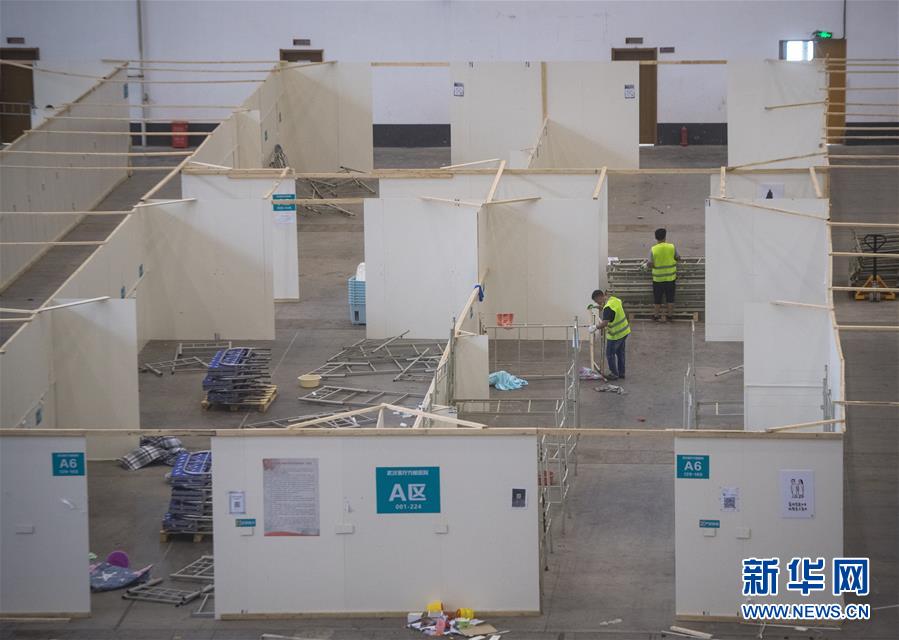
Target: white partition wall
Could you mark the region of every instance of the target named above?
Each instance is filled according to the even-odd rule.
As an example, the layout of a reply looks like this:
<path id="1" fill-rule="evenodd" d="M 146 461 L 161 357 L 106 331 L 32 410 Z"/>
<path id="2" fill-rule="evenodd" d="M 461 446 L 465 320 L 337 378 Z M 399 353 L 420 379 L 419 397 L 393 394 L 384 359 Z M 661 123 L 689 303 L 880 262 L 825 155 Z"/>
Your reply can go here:
<path id="1" fill-rule="evenodd" d="M 496 158 L 510 159 L 510 155 L 535 144 L 542 126 L 541 70 L 539 62 L 453 62 L 450 66 L 453 91 L 450 110 L 452 163 L 456 164 Z"/>
<path id="2" fill-rule="evenodd" d="M 52 360 L 53 336 L 50 315 L 45 313 L 37 316 L 18 330 L 14 336 L 4 346 L 0 358 L 0 427 L 8 428 L 19 427 L 32 427 L 55 428 L 55 398 L 51 385 L 53 364 Z"/>
<path id="3" fill-rule="evenodd" d="M 745 304 L 744 341 L 744 419 L 746 430 L 762 430 L 771 427 L 817 421 L 826 418 L 823 414 L 825 378 L 833 400 L 842 400 L 838 384 L 841 369 L 831 370 L 831 345 L 835 336 L 828 308 L 815 308 L 763 303 Z M 833 425 L 818 425 L 805 429 L 811 431 L 834 431 Z"/>
<path id="4" fill-rule="evenodd" d="M 82 437 L 35 437 L 3 435 L 0 439 L 0 483 L 3 495 L 0 507 L 0 615 L 50 615 L 87 616 L 90 610 L 87 480 L 84 457 L 86 440 Z"/>
<path id="5" fill-rule="evenodd" d="M 478 281 L 478 261 L 477 208 L 422 200 L 418 198 L 365 199 L 366 326 L 368 338 L 385 338 L 408 331 L 407 338 L 445 338 L 451 329 L 451 320 Z"/>
<path id="6" fill-rule="evenodd" d="M 634 62 L 545 62 L 548 125 L 545 144 L 532 163 L 532 167 L 576 168 L 605 166 L 617 168 L 639 168 L 639 64 Z"/>
<path id="7" fill-rule="evenodd" d="M 805 200 L 767 200 L 741 201 L 710 198 L 706 203 L 706 341 L 743 341 L 743 307 L 745 303 L 781 300 L 825 305 L 827 295 L 828 253 L 826 247 L 826 223 L 829 202 L 825 199 Z"/>
<path id="8" fill-rule="evenodd" d="M 125 134 L 128 130 L 128 111 L 122 83 L 97 84 L 71 106 L 60 111 L 57 115 L 69 117 L 47 120 L 36 130 L 25 134 L 0 152 L 0 211 L 84 211 L 93 209 L 127 176 L 128 158 L 120 155 L 105 156 L 51 155 L 7 152 L 84 151 L 114 153 L 128 152 L 131 139 Z M 57 240 L 80 221 L 79 216 L 11 215 L 0 217 L 0 236 L 6 242 L 36 242 Z M 50 247 L 46 245 L 4 246 L 0 254 L 0 288 L 5 286 Z M 100 131 L 110 135 L 87 136 L 45 133 L 41 131 Z M 121 170 L 85 170 L 90 166 L 121 167 Z M 109 77 L 120 82 L 126 75 L 124 71 L 117 71 Z M 77 167 L 73 169 L 53 169 L 52 166 Z M 77 117 L 99 117 L 99 120 L 81 119 Z"/>
<path id="9" fill-rule="evenodd" d="M 705 477 L 676 477 L 675 482 L 675 560 L 676 616 L 694 619 L 717 617 L 740 618 L 740 604 L 752 601 L 760 604 L 779 603 L 799 604 L 840 603 L 840 598 L 831 595 L 829 576 L 826 591 L 812 593 L 807 597 L 786 589 L 789 573 L 786 566 L 793 557 L 825 558 L 828 568 L 833 557 L 841 556 L 843 549 L 843 444 L 840 434 L 780 434 L 776 436 L 737 432 L 719 436 L 687 436 L 680 433 L 675 439 L 676 466 L 683 469 L 687 463 L 705 465 Z M 780 560 L 779 587 L 777 596 L 753 599 L 742 595 L 742 559 L 774 557 Z M 785 509 L 792 495 L 790 479 L 802 479 L 802 509 Z"/>
<path id="10" fill-rule="evenodd" d="M 57 428 L 138 429 L 140 425 L 138 390 L 136 304 L 134 299 L 119 299 L 79 305 L 47 312 L 52 315 L 53 341 L 53 367 Z M 137 439 L 132 436 L 91 436 L 88 441 L 88 454 L 91 459 L 114 459 L 131 450 Z M 62 304 L 70 301 L 56 300 Z"/>
<path id="11" fill-rule="evenodd" d="M 286 247 L 292 237 L 295 256 L 296 239 L 295 226 L 286 223 L 282 246 L 274 243 L 274 215 L 271 202 L 261 197 L 273 186 L 272 180 L 241 180 L 215 175 L 183 175 L 182 190 L 185 197 L 196 201 L 143 207 L 148 274 L 146 283 L 142 285 L 153 304 L 150 314 L 151 328 L 147 336 L 152 339 L 203 339 L 218 334 L 225 339 L 274 339 L 274 267 L 288 269 L 290 258 L 286 252 L 277 257 L 273 251 L 276 246 Z M 178 300 L 178 305 L 172 306 L 163 301 Z"/>
<path id="12" fill-rule="evenodd" d="M 639 163 L 639 66 L 635 62 L 458 62 L 450 65 L 454 91 L 451 104 L 452 163 L 456 164 L 494 158 L 507 159 L 512 167 L 555 168 L 574 168 L 608 166 L 619 168 L 637 168 Z"/>
<path id="13" fill-rule="evenodd" d="M 455 359 L 453 380 L 455 397 L 462 399 L 487 399 L 490 395 L 490 390 L 488 382 L 489 374 L 489 344 L 487 335 L 462 335 L 454 339 L 453 355 Z"/>
<path id="14" fill-rule="evenodd" d="M 301 66 L 285 65 L 270 74 L 242 104 L 241 109 L 225 120 L 197 151 L 194 160 L 210 164 L 242 168 L 267 167 L 276 145 L 280 145 L 290 167 L 300 172 L 335 171 L 343 166 L 362 171 L 371 170 L 373 163 L 371 71 L 369 63 L 330 63 Z"/>
<path id="15" fill-rule="evenodd" d="M 490 268 L 487 306 L 491 313 L 514 313 L 517 322 L 544 324 L 570 324 L 574 316 L 584 311 L 591 292 L 605 281 L 605 265 L 607 261 L 607 216 L 603 201 L 588 197 L 566 199 L 544 198 L 536 201 L 484 207 L 478 214 L 485 218 L 484 230 L 479 239 L 483 256 Z"/>
<path id="16" fill-rule="evenodd" d="M 594 200 L 592 196 L 599 176 L 590 174 L 508 173 L 501 178 L 492 203 L 477 208 L 489 192 L 493 174 L 460 174 L 448 179 L 381 179 L 380 198 L 365 200 L 365 245 L 368 282 L 366 308 L 368 337 L 387 337 L 411 329 L 410 337 L 443 337 L 449 332 L 451 319 L 461 309 L 479 278 L 487 274 L 487 296 L 481 307 L 488 322 L 494 313 L 514 313 L 518 322 L 567 324 L 586 307 L 591 290 L 606 283 L 605 267 L 608 253 L 607 180 Z M 422 302 L 414 307 L 405 304 L 406 292 L 416 292 Z M 460 203 L 426 201 L 422 196 L 456 200 Z M 531 199 L 517 202 L 501 202 L 521 198 Z"/>
<path id="17" fill-rule="evenodd" d="M 367 63 L 335 63 L 294 67 L 282 70 L 285 92 L 278 106 L 281 114 L 280 137 L 290 166 L 299 172 L 334 171 L 343 166 L 362 171 L 371 170 L 373 165 L 372 103 L 371 90 L 371 66 Z M 266 138 L 263 131 L 263 151 L 268 150 Z"/>
<path id="18" fill-rule="evenodd" d="M 540 609 L 540 582 L 536 447 L 535 436 L 511 435 L 408 433 L 373 435 L 335 431 L 325 434 L 309 431 L 288 435 L 213 437 L 214 555 L 230 559 L 216 569 L 216 616 L 222 618 L 318 613 L 418 612 L 425 603 L 439 598 L 450 608 L 469 606 L 487 616 L 491 611 L 536 612 Z M 229 513 L 229 492 L 241 492 L 246 500 L 241 513 Z M 526 505 L 519 507 L 512 504 L 512 489 L 525 489 Z M 422 478 L 416 485 L 410 492 L 407 478 Z M 284 535 L 294 530 L 305 535 Z"/>
<path id="19" fill-rule="evenodd" d="M 820 72 L 823 68 L 819 62 L 808 63 L 765 60 L 761 61 L 728 61 L 727 66 L 728 79 L 727 106 L 728 165 L 733 166 L 812 154 L 824 151 L 823 144 L 826 76 Z M 826 155 L 798 158 L 777 163 L 776 167 L 807 167 L 826 163 Z"/>
<path id="20" fill-rule="evenodd" d="M 9 340 L 0 354 L 0 371 L 2 398 L 0 402 L 0 427 L 80 428 L 139 428 L 139 416 L 137 392 L 138 301 L 145 265 L 140 218 L 133 215 L 124 220 L 56 292 L 48 304 L 55 305 L 107 296 L 111 299 L 39 313 Z M 114 457 L 129 449 L 136 439 L 129 437 L 101 438 L 90 438 L 88 452 L 93 459 Z"/>

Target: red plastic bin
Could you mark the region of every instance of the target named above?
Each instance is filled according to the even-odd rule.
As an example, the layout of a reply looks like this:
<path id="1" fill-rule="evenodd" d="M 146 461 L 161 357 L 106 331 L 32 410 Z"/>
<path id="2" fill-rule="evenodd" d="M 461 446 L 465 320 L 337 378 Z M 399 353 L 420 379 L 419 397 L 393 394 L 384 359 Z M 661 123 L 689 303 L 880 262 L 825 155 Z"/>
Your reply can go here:
<path id="1" fill-rule="evenodd" d="M 184 121 L 173 121 L 171 124 L 172 136 L 172 140 L 171 144 L 172 148 L 180 149 L 184 149 L 188 147 L 188 122 Z"/>

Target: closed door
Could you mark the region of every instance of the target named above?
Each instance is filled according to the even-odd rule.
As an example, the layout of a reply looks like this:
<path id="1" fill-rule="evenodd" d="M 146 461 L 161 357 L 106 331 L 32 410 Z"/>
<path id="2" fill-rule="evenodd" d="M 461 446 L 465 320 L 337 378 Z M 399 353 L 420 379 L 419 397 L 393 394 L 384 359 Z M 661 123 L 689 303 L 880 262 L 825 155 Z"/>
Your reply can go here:
<path id="1" fill-rule="evenodd" d="M 0 68 L 0 141 L 7 143 L 14 140 L 31 127 L 31 111 L 34 101 L 33 69 L 3 64 Z M 38 59 L 38 49 L 2 48 L 0 52 L 0 58 L 27 65 Z"/>
<path id="2" fill-rule="evenodd" d="M 640 65 L 639 82 L 640 133 L 639 140 L 641 144 L 656 144 L 657 140 L 657 65 Z M 629 48 L 627 49 L 612 49 L 612 61 L 629 61 L 657 60 L 657 48 Z"/>
<path id="3" fill-rule="evenodd" d="M 828 81 L 827 116 L 826 120 L 827 132 L 827 141 L 833 143 L 841 143 L 845 132 L 844 128 L 846 123 L 846 77 L 845 68 L 847 47 L 845 39 L 828 39 L 816 41 L 814 55 L 815 59 L 829 59 L 833 61 L 828 63 L 828 69 L 832 69 L 827 75 Z"/>

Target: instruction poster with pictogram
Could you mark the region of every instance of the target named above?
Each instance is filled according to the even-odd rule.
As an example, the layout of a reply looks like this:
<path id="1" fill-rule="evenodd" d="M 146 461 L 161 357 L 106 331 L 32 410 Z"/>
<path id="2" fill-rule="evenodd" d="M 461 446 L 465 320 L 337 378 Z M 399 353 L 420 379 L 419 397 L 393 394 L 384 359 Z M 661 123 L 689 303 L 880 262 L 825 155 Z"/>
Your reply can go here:
<path id="1" fill-rule="evenodd" d="M 814 470 L 780 470 L 781 518 L 813 518 L 815 509 L 814 494 Z"/>

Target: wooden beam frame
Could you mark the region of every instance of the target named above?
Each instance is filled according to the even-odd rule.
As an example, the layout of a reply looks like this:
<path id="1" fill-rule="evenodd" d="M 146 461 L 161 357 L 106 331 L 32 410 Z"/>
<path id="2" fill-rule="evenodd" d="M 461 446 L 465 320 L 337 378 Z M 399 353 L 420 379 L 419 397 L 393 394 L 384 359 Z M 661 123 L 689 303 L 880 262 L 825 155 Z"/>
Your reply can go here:
<path id="1" fill-rule="evenodd" d="M 540 200 L 543 198 L 540 196 L 528 196 L 524 197 L 519 197 L 506 199 L 494 200 L 488 201 L 483 203 L 483 206 L 498 205 L 505 205 L 524 202 L 531 202 Z"/>
<path id="2" fill-rule="evenodd" d="M 547 82 L 547 64 L 545 61 L 541 61 L 540 65 L 541 83 L 541 104 L 542 116 L 544 123 L 548 120 L 548 105 Z"/>
<path id="3" fill-rule="evenodd" d="M 485 204 L 482 202 L 438 197 L 426 196 L 419 196 L 419 199 L 426 201 L 450 204 L 459 207 L 464 206 L 469 207 L 480 208 Z"/>
<path id="4" fill-rule="evenodd" d="M 177 175 L 179 174 L 190 160 L 189 156 L 176 166 L 159 182 L 149 191 L 141 197 L 140 202 L 144 202 L 151 198 L 167 184 Z"/>
<path id="5" fill-rule="evenodd" d="M 827 151 L 822 151 L 800 155 L 779 158 L 727 167 L 727 169 L 731 171 L 737 169 L 741 169 L 753 167 L 759 167 L 775 163 L 809 158 L 827 155 Z M 806 170 L 804 167 L 802 170 Z"/>
<path id="6" fill-rule="evenodd" d="M 899 325 L 836 325 L 835 328 L 839 331 L 858 331 L 889 332 L 895 332 L 899 331 Z"/>
<path id="7" fill-rule="evenodd" d="M 830 256 L 849 257 L 885 258 L 892 258 L 899 259 L 899 253 L 886 253 L 864 252 L 853 252 L 833 251 L 829 253 Z"/>
<path id="8" fill-rule="evenodd" d="M 490 163 L 496 162 L 500 162 L 500 158 L 494 158 L 492 159 L 482 160 L 451 165 L 443 166 L 439 168 L 442 170 L 450 170 L 473 166 Z"/>
<path id="9" fill-rule="evenodd" d="M 824 198 L 822 191 L 814 166 L 813 166 L 808 169 L 813 188 L 817 198 Z"/>
<path id="10" fill-rule="evenodd" d="M 99 246 L 107 243 L 105 240 L 103 241 L 9 241 L 11 242 L 4 241 L 0 242 L 0 246 Z"/>
<path id="11" fill-rule="evenodd" d="M 23 133 L 61 134 L 74 135 L 115 136 L 140 136 L 144 135 L 151 136 L 170 136 L 174 135 L 193 136 L 210 136 L 214 131 L 207 132 L 193 131 L 181 132 L 183 131 L 140 132 L 122 131 L 75 131 L 44 129 L 27 129 Z"/>
<path id="12" fill-rule="evenodd" d="M 506 167 L 506 160 L 502 160 L 496 173 L 485 201 L 487 203 L 491 202 L 494 198 L 496 192 L 500 181 Z"/>
<path id="13" fill-rule="evenodd" d="M 818 220 L 823 223 L 827 222 L 826 218 L 821 217 L 810 214 L 799 212 L 773 207 L 767 206 L 754 202 L 742 200 L 735 200 L 719 197 L 709 196 L 710 200 L 720 201 L 738 206 L 744 206 L 766 210 L 789 215 L 793 215 Z"/>
<path id="14" fill-rule="evenodd" d="M 770 433 L 775 433 L 803 428 L 806 428 L 816 426 L 822 426 L 830 424 L 836 424 L 845 423 L 846 419 L 829 419 L 827 420 L 822 420 L 802 423 L 798 423 L 774 427 L 768 428 L 764 431 Z"/>
<path id="15" fill-rule="evenodd" d="M 23 150 L 9 149 L 11 150 L 0 150 L 0 157 L 9 154 L 53 155 L 78 156 L 101 156 L 124 157 L 162 157 L 177 156 L 179 157 L 192 155 L 194 151 L 176 151 L 154 152 L 107 152 L 85 151 L 45 151 Z"/>
<path id="16" fill-rule="evenodd" d="M 137 166 L 125 165 L 117 167 L 115 166 L 74 166 L 52 165 L 22 165 L 0 164 L 0 169 L 28 169 L 51 170 L 84 170 L 135 171 L 167 171 L 172 168 L 169 166 Z"/>
<path id="17" fill-rule="evenodd" d="M 606 178 L 607 170 L 605 166 L 601 168 L 592 196 L 592 200 L 598 200 L 604 183 Z"/>

